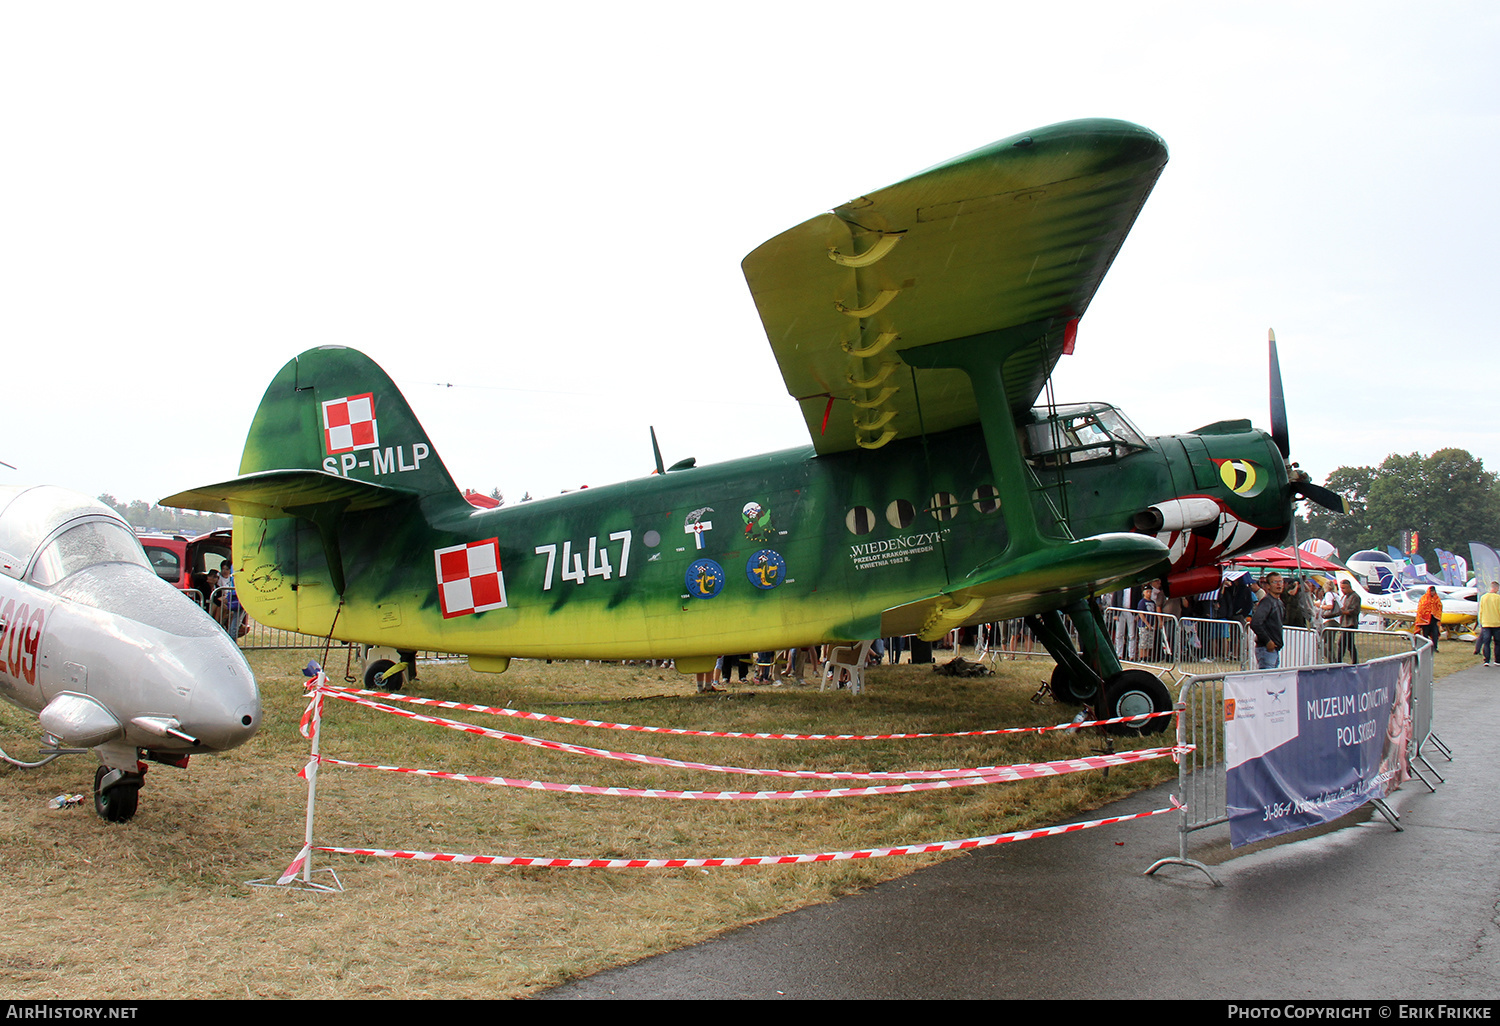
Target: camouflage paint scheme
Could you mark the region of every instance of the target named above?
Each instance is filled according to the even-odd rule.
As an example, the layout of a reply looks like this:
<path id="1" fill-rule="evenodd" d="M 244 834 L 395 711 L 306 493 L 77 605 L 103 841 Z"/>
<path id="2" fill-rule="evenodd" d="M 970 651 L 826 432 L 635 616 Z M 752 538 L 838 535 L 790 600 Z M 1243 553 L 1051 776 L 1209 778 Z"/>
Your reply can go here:
<path id="1" fill-rule="evenodd" d="M 234 563 L 241 599 L 252 616 L 269 625 L 377 645 L 468 653 L 475 668 L 502 670 L 508 657 L 673 658 L 688 673 L 720 654 L 915 633 L 934 638 L 954 626 L 1059 610 L 1086 620 L 1085 599 L 1127 584 L 1212 565 L 1227 554 L 1282 541 L 1292 514 L 1286 464 L 1269 436 L 1237 420 L 1183 435 L 1140 440 L 1127 426 L 1100 442 L 1110 408 L 1031 409 L 1167 158 L 1155 134 L 1122 122 L 1085 120 L 1005 139 L 813 219 L 766 243 L 745 259 L 745 272 L 791 394 L 801 403 L 814 445 L 705 467 L 693 467 L 492 510 L 469 506 L 394 384 L 372 361 L 350 348 L 315 348 L 288 362 L 268 388 L 250 431 L 238 479 L 172 496 L 163 503 L 235 514 Z M 1185 497 L 1208 500 L 1182 529 L 1142 527 L 1136 518 L 1147 506 Z M 1085 653 L 1104 678 L 1120 671 L 1112 656 Z M 1068 448 L 1064 427 L 1096 432 Z"/>

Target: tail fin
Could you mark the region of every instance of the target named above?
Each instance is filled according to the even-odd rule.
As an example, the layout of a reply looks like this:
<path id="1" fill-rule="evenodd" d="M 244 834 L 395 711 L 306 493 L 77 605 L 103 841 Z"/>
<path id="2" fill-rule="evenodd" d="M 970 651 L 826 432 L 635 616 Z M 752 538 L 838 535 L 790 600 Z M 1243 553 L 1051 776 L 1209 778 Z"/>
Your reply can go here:
<path id="1" fill-rule="evenodd" d="M 286 364 L 270 383 L 252 423 L 240 466 L 241 476 L 275 470 L 310 469 L 416 494 L 421 497 L 443 495 L 462 501 L 460 492 L 398 388 L 376 363 L 354 349 L 329 346 L 306 351 Z"/>
<path id="2" fill-rule="evenodd" d="M 1393 594 L 1401 590 L 1400 585 L 1389 568 L 1380 564 L 1375 564 L 1374 568 L 1382 593 Z"/>
<path id="3" fill-rule="evenodd" d="M 344 552 L 345 516 L 428 499 L 471 510 L 406 402 L 389 377 L 368 356 L 344 347 L 324 347 L 305 352 L 282 367 L 265 393 L 248 435 L 238 478 L 181 492 L 161 500 L 163 505 L 225 513 L 262 522 L 254 531 L 253 549 L 263 571 L 251 580 L 266 583 L 258 600 L 246 604 L 256 618 L 271 625 L 321 634 L 329 628 L 321 617 L 334 606 L 298 595 L 298 583 L 324 577 L 338 596 L 346 591 L 346 555 L 357 563 L 373 550 L 369 538 L 355 537 L 355 552 Z M 235 527 L 235 567 L 245 568 L 251 544 L 238 518 Z M 297 542 L 298 531 L 312 530 L 320 552 Z"/>

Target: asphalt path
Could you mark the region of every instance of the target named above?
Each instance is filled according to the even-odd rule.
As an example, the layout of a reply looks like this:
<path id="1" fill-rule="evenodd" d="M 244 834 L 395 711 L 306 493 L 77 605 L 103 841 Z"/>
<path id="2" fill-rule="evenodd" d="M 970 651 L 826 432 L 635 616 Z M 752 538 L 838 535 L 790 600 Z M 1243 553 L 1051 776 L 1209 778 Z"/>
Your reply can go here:
<path id="1" fill-rule="evenodd" d="M 828 904 L 795 911 L 705 942 L 555 988 L 543 998 L 854 999 L 1233 999 L 1500 1000 L 1500 767 L 1493 753 L 1500 731 L 1500 669 L 1478 667 L 1445 677 L 1436 686 L 1434 730 L 1454 751 L 1453 762 L 1428 754 L 1444 780 L 1434 794 L 1414 779 L 1389 803 L 1400 814 L 1401 833 L 1368 809 L 1345 818 L 1333 830 L 1230 857 L 1226 826 L 1190 833 L 1189 854 L 1215 864 L 1218 889 L 1199 870 L 1173 866 L 1152 877 L 1142 873 L 1156 858 L 1177 853 L 1176 818 L 1171 815 L 978 851 Z M 1090 815 L 1090 819 L 1163 807 L 1172 788 L 1162 786 Z"/>

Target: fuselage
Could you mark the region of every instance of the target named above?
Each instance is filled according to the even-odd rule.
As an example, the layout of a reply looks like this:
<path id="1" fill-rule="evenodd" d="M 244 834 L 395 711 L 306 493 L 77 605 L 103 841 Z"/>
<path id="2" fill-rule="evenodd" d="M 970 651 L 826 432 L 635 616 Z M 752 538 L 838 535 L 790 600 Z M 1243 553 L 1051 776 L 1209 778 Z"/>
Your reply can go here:
<path id="1" fill-rule="evenodd" d="M 380 645 L 494 656 L 639 658 L 710 655 L 912 631 L 900 607 L 959 588 L 1008 553 L 1009 541 L 982 432 L 975 426 L 862 451 L 816 456 L 810 447 L 682 470 L 492 510 L 431 496 L 405 506 L 343 515 L 339 535 L 346 580 L 342 601 L 333 586 L 317 531 L 304 519 L 237 520 L 235 562 L 241 599 L 254 618 L 274 626 Z M 1132 515 L 1153 504 L 1192 495 L 1215 506 L 1211 519 L 1158 532 L 1171 555 L 1139 578 L 1207 564 L 1233 552 L 1281 541 L 1287 527 L 1284 466 L 1265 435 L 1238 421 L 1215 433 L 1100 442 L 1085 449 L 1030 444 L 1031 499 L 1039 521 L 1060 538 L 1132 531 Z M 965 622 L 982 622 L 1039 611 L 1127 582 L 1040 574 L 1016 588 L 996 587 Z M 1238 476 L 1222 470 L 1228 460 L 1240 461 Z"/>

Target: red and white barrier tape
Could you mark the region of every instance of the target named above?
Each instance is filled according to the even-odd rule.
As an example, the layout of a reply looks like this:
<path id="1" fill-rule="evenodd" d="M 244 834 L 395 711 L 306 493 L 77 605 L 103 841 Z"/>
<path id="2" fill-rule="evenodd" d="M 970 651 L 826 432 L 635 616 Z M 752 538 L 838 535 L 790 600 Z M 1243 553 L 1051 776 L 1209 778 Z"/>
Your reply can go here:
<path id="1" fill-rule="evenodd" d="M 308 705 L 299 723 L 299 732 L 302 737 L 310 740 L 313 736 L 314 721 L 322 715 L 323 696 L 333 689 L 317 687 L 315 681 L 310 681 L 307 685 Z"/>
<path id="2" fill-rule="evenodd" d="M 906 846 L 808 854 L 727 858 L 627 859 L 573 859 L 515 856 L 497 856 L 320 846 L 313 850 L 332 853 L 467 864 L 568 868 L 678 868 L 774 865 L 840 861 L 971 849 L 1079 831 L 1177 811 L 1179 804 L 1175 799 L 1170 807 L 1147 812 L 1031 830 Z"/>
<path id="3" fill-rule="evenodd" d="M 281 875 L 276 882 L 276 886 L 286 886 L 299 874 L 306 863 L 312 850 L 310 845 L 304 845 L 294 860 Z"/>
<path id="4" fill-rule="evenodd" d="M 1053 725 L 949 732 L 846 735 L 710 731 L 619 723 L 559 716 L 515 709 L 425 698 L 371 690 L 327 687 L 327 693 L 373 697 L 417 705 L 466 711 L 574 726 L 690 736 L 760 740 L 840 740 L 844 741 L 887 740 L 1039 733 L 1056 730 L 1070 730 L 1143 721 L 1158 717 L 1173 715 L 1172 711 Z"/>
<path id="5" fill-rule="evenodd" d="M 766 800 L 847 797 L 904 793 L 1034 779 L 1114 766 L 1129 765 L 1175 754 L 1179 748 L 1158 748 L 1039 764 L 1020 764 L 957 777 L 898 784 L 816 790 L 720 791 L 676 790 L 562 783 L 353 762 L 329 757 L 321 757 L 317 760 L 323 764 L 401 773 L 432 778 L 534 790 L 595 795 L 696 800 Z"/>
<path id="6" fill-rule="evenodd" d="M 329 689 L 326 693 L 332 697 L 380 711 L 458 731 L 565 753 L 682 769 L 798 779 L 865 780 L 928 780 L 991 775 L 1008 770 L 1002 766 L 927 770 L 882 772 L 821 771 L 802 770 L 795 771 L 727 766 L 581 746 L 492 729 L 397 708 L 349 693 Z"/>

